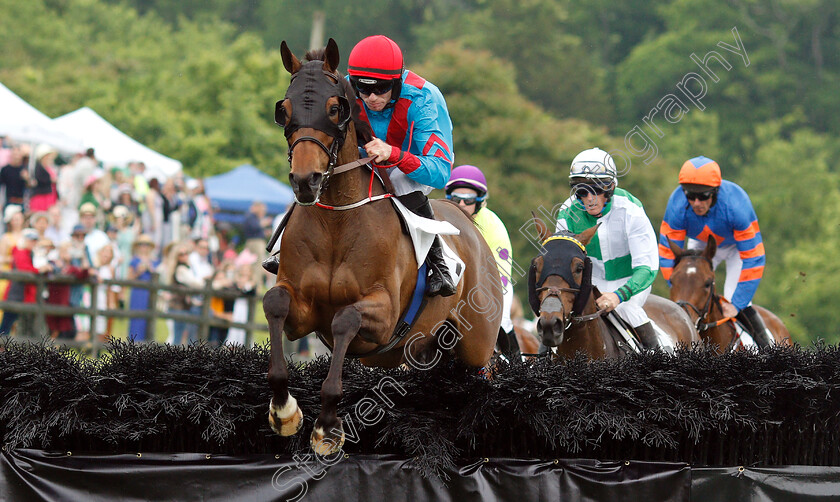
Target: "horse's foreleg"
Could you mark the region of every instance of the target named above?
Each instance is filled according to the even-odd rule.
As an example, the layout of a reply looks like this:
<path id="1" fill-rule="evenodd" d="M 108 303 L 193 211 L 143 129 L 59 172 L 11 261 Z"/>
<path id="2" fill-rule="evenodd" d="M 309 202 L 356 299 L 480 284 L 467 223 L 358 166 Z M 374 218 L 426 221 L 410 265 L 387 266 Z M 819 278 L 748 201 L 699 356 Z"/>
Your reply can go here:
<path id="1" fill-rule="evenodd" d="M 302 423 L 302 413 L 295 399 L 288 392 L 288 370 L 283 351 L 282 340 L 283 329 L 288 314 L 291 301 L 291 296 L 288 290 L 279 286 L 275 286 L 265 293 L 263 300 L 263 309 L 269 326 L 270 340 L 270 355 L 268 375 L 268 383 L 273 392 L 269 410 L 269 421 L 272 428 L 275 432 L 283 436 L 289 436 L 295 434 L 299 429 Z"/>
<path id="2" fill-rule="evenodd" d="M 362 322 L 362 316 L 360 312 L 355 306 L 351 305 L 344 308 L 338 312 L 334 318 L 331 326 L 334 344 L 330 369 L 327 377 L 323 383 L 321 391 L 322 408 L 311 435 L 311 446 L 318 455 L 331 455 L 339 451 L 344 443 L 344 433 L 341 419 L 337 415 L 337 408 L 342 395 L 342 384 L 341 380 L 343 364 L 348 347 L 353 339 L 358 333 Z"/>

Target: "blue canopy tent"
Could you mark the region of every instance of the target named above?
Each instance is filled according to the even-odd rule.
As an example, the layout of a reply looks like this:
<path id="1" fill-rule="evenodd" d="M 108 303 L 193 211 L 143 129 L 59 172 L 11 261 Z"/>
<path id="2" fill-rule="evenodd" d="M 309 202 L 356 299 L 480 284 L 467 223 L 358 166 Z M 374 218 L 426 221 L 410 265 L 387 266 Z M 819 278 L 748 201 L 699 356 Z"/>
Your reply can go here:
<path id="1" fill-rule="evenodd" d="M 294 196 L 292 189 L 287 185 L 280 182 L 251 165 L 244 164 L 226 173 L 204 179 L 205 192 L 213 207 L 215 220 L 238 224 L 242 223 L 252 203 L 256 201 L 260 201 L 266 204 L 268 213 L 274 215 L 282 213 L 293 200 Z"/>

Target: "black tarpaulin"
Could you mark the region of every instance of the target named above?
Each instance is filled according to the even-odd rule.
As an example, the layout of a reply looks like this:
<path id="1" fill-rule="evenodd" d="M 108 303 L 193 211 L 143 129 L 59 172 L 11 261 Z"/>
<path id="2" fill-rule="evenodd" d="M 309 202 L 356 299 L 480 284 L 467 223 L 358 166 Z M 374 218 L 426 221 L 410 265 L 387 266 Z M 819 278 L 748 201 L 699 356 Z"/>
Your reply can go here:
<path id="1" fill-rule="evenodd" d="M 0 475 L 0 501 L 48 500 L 53 501 L 142 501 L 171 500 L 220 501 L 241 500 L 302 500 L 314 502 L 341 500 L 346 502 L 389 501 L 535 501 L 544 500 L 589 501 L 641 500 L 648 501 L 689 501 L 691 479 L 689 467 L 684 464 L 645 462 L 601 462 L 594 460 L 557 460 L 477 459 L 462 463 L 457 472 L 448 472 L 449 480 L 424 478 L 407 458 L 392 456 L 338 456 L 328 468 L 309 455 L 276 457 L 272 455 L 218 456 L 191 453 L 177 454 L 123 454 L 103 455 L 49 452 L 21 449 L 3 453 Z"/>

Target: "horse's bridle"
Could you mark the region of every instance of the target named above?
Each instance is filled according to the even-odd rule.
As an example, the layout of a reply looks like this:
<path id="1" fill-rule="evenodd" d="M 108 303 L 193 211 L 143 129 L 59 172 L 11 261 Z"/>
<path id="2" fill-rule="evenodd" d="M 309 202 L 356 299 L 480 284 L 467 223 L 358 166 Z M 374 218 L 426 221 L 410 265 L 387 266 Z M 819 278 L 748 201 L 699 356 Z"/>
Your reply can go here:
<path id="1" fill-rule="evenodd" d="M 706 322 L 706 319 L 711 313 L 712 306 L 713 302 L 719 302 L 719 297 L 715 292 L 715 280 L 712 276 L 710 287 L 710 291 L 702 309 L 697 308 L 694 304 L 684 300 L 678 300 L 674 302 L 687 311 L 686 307 L 690 307 L 698 317 L 695 323 L 695 328 L 699 334 L 716 327 L 723 323 L 719 322 Z M 710 265 L 712 265 L 711 260 L 706 259 Z"/>
<path id="2" fill-rule="evenodd" d="M 310 61 L 297 73 L 293 74 L 286 97 L 275 105 L 275 122 L 283 128 L 287 141 L 296 130 L 303 128 L 310 128 L 321 131 L 333 139 L 332 144 L 328 147 L 321 141 L 313 136 L 302 136 L 293 141 L 288 149 L 287 160 L 291 166 L 294 148 L 299 144 L 305 142 L 313 142 L 328 155 L 328 167 L 318 186 L 318 194 L 322 193 L 327 186 L 330 178 L 333 174 L 338 160 L 338 154 L 346 139 L 351 112 L 349 101 L 342 91 L 341 78 L 338 74 L 319 68 L 306 67 L 313 64 L 319 65 L 321 61 Z M 315 94 L 314 98 L 303 100 L 303 107 L 311 109 L 316 98 L 323 99 L 325 103 L 330 97 L 333 87 L 339 102 L 339 123 L 333 123 L 322 117 L 309 120 L 304 123 L 295 122 L 294 113 L 287 127 L 285 121 L 286 117 L 282 102 L 288 100 L 292 102 L 301 100 L 301 91 L 304 95 L 308 92 Z M 320 72 L 336 82 L 332 84 L 324 84 L 328 89 L 312 87 L 313 74 Z M 300 76 L 304 77 L 304 90 L 292 89 L 292 83 Z M 295 202 L 302 206 L 309 206 L 318 203 L 318 196 L 313 202 L 301 203 L 295 195 Z"/>
<path id="3" fill-rule="evenodd" d="M 316 138 L 312 136 L 303 136 L 298 138 L 289 146 L 287 159 L 291 167 L 293 150 L 296 145 L 302 142 L 312 142 L 324 150 L 328 157 L 328 168 L 320 182 L 318 188 L 318 194 L 322 193 L 327 187 L 331 176 L 333 175 L 337 160 L 338 152 L 343 141 L 346 137 L 346 130 L 345 137 L 340 139 L 334 137 L 332 143 L 329 148 Z M 305 206 L 316 205 L 320 197 L 316 197 L 312 202 L 300 202 L 295 194 L 295 201 L 298 205 Z"/>
<path id="4" fill-rule="evenodd" d="M 705 318 L 710 314 L 712 302 L 715 296 L 714 288 L 715 284 L 713 279 L 710 292 L 706 300 L 702 309 L 698 309 L 695 305 L 690 302 L 683 300 L 678 300 L 674 302 L 684 309 L 689 306 L 698 317 L 695 323 L 695 327 L 699 333 L 707 330 L 715 326 L 715 323 L 705 323 Z"/>
<path id="5" fill-rule="evenodd" d="M 543 292 L 549 292 L 541 301 L 541 305 L 549 298 L 553 297 L 557 298 L 560 302 L 564 325 L 564 330 L 568 329 L 574 324 L 590 321 L 599 317 L 604 313 L 603 309 L 592 314 L 576 316 L 574 311 L 570 312 L 567 318 L 560 294 L 564 292 L 571 293 L 577 296 L 581 292 L 580 288 L 571 288 L 552 286 L 545 286 L 536 289 L 536 294 L 538 295 Z"/>

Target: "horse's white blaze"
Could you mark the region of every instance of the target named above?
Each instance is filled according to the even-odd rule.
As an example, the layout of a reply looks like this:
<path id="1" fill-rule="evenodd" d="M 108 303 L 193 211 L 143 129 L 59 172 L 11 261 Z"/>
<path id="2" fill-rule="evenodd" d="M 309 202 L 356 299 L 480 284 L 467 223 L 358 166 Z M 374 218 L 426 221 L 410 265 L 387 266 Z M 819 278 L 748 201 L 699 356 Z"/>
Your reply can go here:
<path id="1" fill-rule="evenodd" d="M 286 419 L 290 417 L 295 414 L 298 407 L 297 403 L 295 398 L 289 395 L 286 403 L 281 409 L 275 406 L 272 398 L 270 406 L 270 410 L 273 414 L 281 419 Z"/>
<path id="2" fill-rule="evenodd" d="M 688 275 L 697 273 L 697 268 L 693 266 L 691 266 L 686 269 L 686 274 Z"/>
<path id="3" fill-rule="evenodd" d="M 324 429 L 320 427 L 315 427 L 313 430 L 313 435 L 318 437 L 322 439 L 325 435 Z"/>

